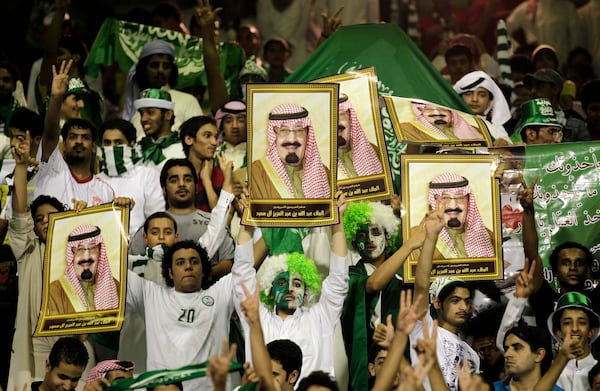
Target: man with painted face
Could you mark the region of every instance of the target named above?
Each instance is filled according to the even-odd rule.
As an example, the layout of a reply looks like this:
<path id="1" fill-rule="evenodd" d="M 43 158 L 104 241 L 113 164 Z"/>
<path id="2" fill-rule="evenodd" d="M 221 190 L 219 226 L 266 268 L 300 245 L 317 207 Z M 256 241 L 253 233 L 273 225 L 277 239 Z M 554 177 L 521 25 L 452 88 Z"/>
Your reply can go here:
<path id="1" fill-rule="evenodd" d="M 346 94 L 341 94 L 339 101 L 338 144 L 338 179 L 342 179 L 379 174 L 383 172 L 382 165 L 375 146 L 371 144 L 366 136 L 355 111 Z"/>
<path id="2" fill-rule="evenodd" d="M 260 199 L 301 198 L 328 198 L 331 193 L 331 187 L 329 181 L 329 171 L 323 164 L 319 153 L 314 130 L 307 110 L 303 107 L 290 103 L 284 103 L 274 108 L 269 114 L 267 134 L 269 147 L 266 156 L 259 160 L 255 160 L 251 165 L 250 197 Z"/>
<path id="3" fill-rule="evenodd" d="M 118 293 L 119 283 L 114 278 L 111 272 L 104 241 L 99 227 L 89 224 L 82 224 L 74 229 L 67 238 L 66 255 L 67 260 L 66 265 L 65 275 L 49 284 L 49 301 L 48 314 L 53 315 L 117 308 L 119 301 Z"/>
<path id="4" fill-rule="evenodd" d="M 469 185 L 468 179 L 454 173 L 444 173 L 433 178 L 429 185 L 429 192 L 428 199 L 430 210 L 435 210 L 440 207 L 444 217 L 445 225 L 438 238 L 433 259 L 443 259 L 477 257 L 493 257 L 495 253 L 492 232 L 485 226 L 477 207 L 475 195 Z M 419 257 L 418 249 L 414 256 Z"/>
<path id="5" fill-rule="evenodd" d="M 376 330 L 385 326 L 398 312 L 398 297 L 402 287 L 400 271 L 409 254 L 421 246 L 424 239 L 424 230 L 415 233 L 398 249 L 400 219 L 395 216 L 391 207 L 378 202 L 360 202 L 350 203 L 343 219 L 348 244 L 360 255 L 360 262 L 349 267 L 349 286 L 342 313 L 341 322 L 346 354 L 348 358 L 350 378 L 349 390 L 363 390 L 368 388 L 368 350 Z"/>
<path id="6" fill-rule="evenodd" d="M 335 327 L 340 315 L 347 290 L 348 269 L 346 260 L 347 250 L 343 223 L 332 226 L 332 232 L 329 274 L 322 282 L 314 261 L 299 253 L 284 253 L 267 258 L 260 268 L 258 274 L 254 273 L 252 251 L 253 228 L 246 226 L 241 227 L 239 235 L 235 261 L 232 270 L 234 276 L 246 276 L 254 283 L 246 283 L 246 287 L 255 287 L 257 279 L 261 290 L 260 320 L 264 334 L 265 342 L 286 338 L 296 343 L 303 353 L 302 368 L 298 382 L 315 370 L 320 370 L 330 373 L 334 373 L 333 352 L 334 348 L 333 339 Z M 235 300 L 236 310 L 243 320 L 243 314 L 239 303 L 247 298 L 241 288 L 242 281 L 233 284 L 238 287 Z M 246 343 L 246 357 L 251 357 L 249 330 L 248 324 L 242 320 Z M 340 215 L 344 214 L 346 203 L 342 192 L 337 192 L 336 197 Z"/>

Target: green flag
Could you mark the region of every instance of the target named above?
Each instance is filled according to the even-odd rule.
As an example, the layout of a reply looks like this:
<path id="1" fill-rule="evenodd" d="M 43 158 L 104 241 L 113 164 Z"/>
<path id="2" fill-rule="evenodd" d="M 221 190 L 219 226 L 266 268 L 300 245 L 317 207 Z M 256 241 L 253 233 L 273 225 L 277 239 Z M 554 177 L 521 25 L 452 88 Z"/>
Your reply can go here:
<path id="1" fill-rule="evenodd" d="M 534 202 L 539 243 L 539 252 L 547 271 L 547 279 L 550 270 L 549 257 L 553 248 L 567 241 L 576 242 L 588 247 L 594 256 L 596 266 L 600 257 L 600 175 L 600 142 L 579 142 L 575 143 L 553 144 L 527 146 L 524 173 L 527 183 L 531 183 L 534 176 L 539 175 L 534 194 Z"/>
<path id="2" fill-rule="evenodd" d="M 417 98 L 436 103 L 472 114 L 471 109 L 454 90 L 411 39 L 401 28 L 393 24 L 361 24 L 342 27 L 321 44 L 286 80 L 286 82 L 307 82 L 324 77 L 349 72 L 353 70 L 374 66 L 379 80 L 378 93 L 383 96 L 390 95 L 401 97 Z M 400 195 L 400 154 L 406 151 L 406 145 L 398 141 L 385 105 L 381 105 L 382 122 L 395 193 Z"/>
<path id="3" fill-rule="evenodd" d="M 181 382 L 192 379 L 206 376 L 206 369 L 208 362 L 201 363 L 203 364 L 192 365 L 170 370 L 159 370 L 149 371 L 142 374 L 135 378 L 121 379 L 114 381 L 110 386 L 105 388 L 106 391 L 125 391 L 131 389 L 146 388 L 150 388 L 166 384 L 171 384 L 177 382 Z M 242 369 L 242 365 L 238 363 L 232 363 L 228 372 L 233 372 Z"/>
<path id="4" fill-rule="evenodd" d="M 86 62 L 87 71 L 93 77 L 99 76 L 101 65 L 110 65 L 116 62 L 121 70 L 126 74 L 137 60 L 144 44 L 159 38 L 170 43 L 175 47 L 175 63 L 178 67 L 179 77 L 177 86 L 170 86 L 179 89 L 200 85 L 206 86 L 207 82 L 202 53 L 202 40 L 198 37 L 156 27 L 108 18 L 102 25 L 90 49 Z M 230 43 L 219 43 L 217 48 L 219 52 L 221 72 L 224 76 L 230 96 L 238 98 L 242 96 L 238 80 L 238 75 L 245 62 L 245 55 L 240 46 Z"/>

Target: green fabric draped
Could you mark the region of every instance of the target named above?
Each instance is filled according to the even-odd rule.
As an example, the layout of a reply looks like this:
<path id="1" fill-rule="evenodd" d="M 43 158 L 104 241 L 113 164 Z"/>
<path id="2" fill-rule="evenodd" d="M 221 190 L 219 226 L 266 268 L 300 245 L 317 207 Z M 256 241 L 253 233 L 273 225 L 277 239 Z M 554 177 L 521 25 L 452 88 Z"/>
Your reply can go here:
<path id="1" fill-rule="evenodd" d="M 177 132 L 171 132 L 169 136 L 167 136 L 157 143 L 153 141 L 150 137 L 145 137 L 140 140 L 140 145 L 142 149 L 143 162 L 149 161 L 149 160 L 153 162 L 157 165 L 166 159 L 162 151 L 164 149 L 171 145 L 176 143 L 180 143 L 181 141 Z"/>

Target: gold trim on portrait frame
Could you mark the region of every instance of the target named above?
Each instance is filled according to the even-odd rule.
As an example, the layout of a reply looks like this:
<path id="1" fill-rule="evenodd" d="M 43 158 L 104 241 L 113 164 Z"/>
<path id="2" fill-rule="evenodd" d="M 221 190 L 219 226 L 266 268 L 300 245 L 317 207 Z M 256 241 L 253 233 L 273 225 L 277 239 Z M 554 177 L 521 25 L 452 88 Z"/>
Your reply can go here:
<path id="1" fill-rule="evenodd" d="M 433 259 L 432 280 L 439 276 L 445 275 L 470 280 L 495 280 L 503 278 L 503 267 L 499 184 L 494 174 L 498 164 L 498 157 L 494 155 L 401 155 L 401 162 L 402 200 L 409 200 L 403 204 L 407 209 L 402 221 L 402 233 L 404 241 L 408 240 L 411 233 L 411 229 L 419 225 L 428 210 L 428 203 L 427 198 L 429 182 L 436 176 L 445 172 L 454 172 L 465 177 L 469 180 L 469 185 L 476 196 L 476 202 L 484 224 L 492 233 L 495 257 L 437 259 Z M 413 252 L 407 260 L 404 266 L 404 280 L 412 284 L 415 280 L 415 273 L 418 259 Z"/>
<path id="2" fill-rule="evenodd" d="M 281 83 L 277 84 L 248 84 L 247 89 L 247 125 L 248 130 L 246 179 L 251 189 L 252 163 L 264 157 L 268 148 L 267 135 L 268 113 L 279 104 L 287 102 L 294 103 L 307 109 L 315 132 L 315 137 L 323 165 L 330 171 L 327 180 L 330 190 L 330 197 L 321 199 L 293 198 L 279 198 L 259 199 L 250 197 L 249 205 L 242 218 L 242 224 L 270 227 L 322 226 L 336 224 L 339 220 L 338 211 L 335 205 L 335 179 L 337 175 L 337 131 L 338 121 L 337 112 L 339 85 L 334 83 Z"/>
<path id="3" fill-rule="evenodd" d="M 42 300 L 40 315 L 34 336 L 53 336 L 101 332 L 116 331 L 120 330 L 124 319 L 126 293 L 127 259 L 127 243 L 129 220 L 129 209 L 108 203 L 84 209 L 80 212 L 70 211 L 49 214 L 48 230 L 44 260 Z M 112 275 L 119 283 L 118 293 L 119 301 L 117 309 L 98 310 L 57 315 L 48 315 L 49 299 L 49 289 L 50 283 L 63 275 L 66 264 L 66 241 L 69 234 L 74 228 L 85 223 L 95 224 L 100 228 L 104 243 L 107 243 L 106 250 Z"/>

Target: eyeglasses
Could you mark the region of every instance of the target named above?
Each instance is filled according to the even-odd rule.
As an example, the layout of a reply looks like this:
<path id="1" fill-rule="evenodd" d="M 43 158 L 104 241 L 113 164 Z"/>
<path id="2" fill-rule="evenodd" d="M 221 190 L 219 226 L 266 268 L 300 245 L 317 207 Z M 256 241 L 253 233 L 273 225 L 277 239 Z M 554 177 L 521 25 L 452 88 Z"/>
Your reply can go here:
<path id="1" fill-rule="evenodd" d="M 276 130 L 276 133 L 281 136 L 285 138 L 289 137 L 290 134 L 293 133 L 295 137 L 302 136 L 306 135 L 307 129 L 305 128 L 296 128 L 292 129 L 286 128 L 281 128 Z"/>
<path id="2" fill-rule="evenodd" d="M 466 202 L 468 197 L 466 195 L 462 196 L 449 196 L 445 195 L 447 196 L 442 196 L 441 199 L 444 203 L 445 202 L 455 201 L 459 203 L 463 203 Z"/>
<path id="3" fill-rule="evenodd" d="M 79 256 L 83 255 L 87 252 L 91 254 L 93 253 L 97 253 L 99 249 L 99 245 L 92 245 L 85 247 L 86 246 L 81 246 L 74 249 L 73 248 L 73 253 Z"/>

